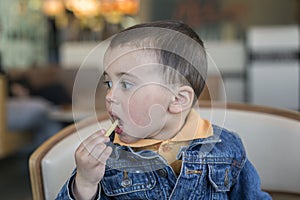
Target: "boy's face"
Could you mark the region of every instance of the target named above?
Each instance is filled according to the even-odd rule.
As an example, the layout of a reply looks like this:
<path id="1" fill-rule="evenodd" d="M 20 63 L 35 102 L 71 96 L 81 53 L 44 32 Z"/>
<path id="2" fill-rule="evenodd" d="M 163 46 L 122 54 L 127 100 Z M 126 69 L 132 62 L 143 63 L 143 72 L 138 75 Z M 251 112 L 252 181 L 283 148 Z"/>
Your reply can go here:
<path id="1" fill-rule="evenodd" d="M 116 129 L 116 133 L 118 133 L 121 140 L 126 143 L 132 143 L 142 138 L 154 138 L 159 133 L 163 132 L 167 118 L 168 107 L 174 95 L 168 87 L 163 79 L 162 66 L 156 61 L 156 57 L 154 53 L 141 50 L 137 50 L 125 53 L 123 52 L 130 49 L 122 46 L 122 48 L 115 48 L 106 53 L 105 62 L 104 82 L 107 86 L 106 103 L 106 107 L 112 120 L 119 119 L 119 125 Z"/>

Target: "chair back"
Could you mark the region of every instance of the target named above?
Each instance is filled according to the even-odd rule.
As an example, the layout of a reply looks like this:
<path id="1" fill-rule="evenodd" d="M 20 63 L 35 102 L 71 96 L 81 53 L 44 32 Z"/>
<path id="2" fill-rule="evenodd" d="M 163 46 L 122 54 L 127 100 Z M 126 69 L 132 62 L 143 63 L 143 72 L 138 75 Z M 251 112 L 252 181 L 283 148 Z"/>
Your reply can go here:
<path id="1" fill-rule="evenodd" d="M 300 194 L 300 155 L 299 157 L 300 147 L 299 143 L 300 139 L 300 113 L 287 110 L 259 106 L 240 104 L 229 104 L 224 107 L 224 105 L 216 105 L 214 109 L 209 104 L 201 104 L 199 111 L 200 115 L 204 118 L 210 119 L 212 122 L 238 133 L 242 139 L 249 159 L 253 164 L 257 170 L 261 178 L 261 187 L 265 190 L 269 191 L 295 193 Z"/>

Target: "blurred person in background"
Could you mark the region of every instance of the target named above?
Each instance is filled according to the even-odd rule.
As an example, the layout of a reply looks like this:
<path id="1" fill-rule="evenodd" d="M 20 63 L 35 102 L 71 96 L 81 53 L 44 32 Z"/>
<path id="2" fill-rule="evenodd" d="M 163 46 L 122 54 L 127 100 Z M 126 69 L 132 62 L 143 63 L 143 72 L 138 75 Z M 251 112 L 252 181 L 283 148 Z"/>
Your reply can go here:
<path id="1" fill-rule="evenodd" d="M 53 107 L 54 104 L 66 103 L 70 101 L 70 100 L 66 93 L 63 89 L 56 85 L 52 87 L 45 88 L 38 91 L 33 90 L 28 80 L 24 77 L 16 80 L 13 80 L 8 77 L 8 89 L 9 97 L 7 103 L 7 125 L 9 130 L 14 131 L 27 131 L 33 133 L 33 139 L 32 144 L 24 151 L 32 151 L 40 145 L 46 140 L 53 135 L 63 128 L 63 125 L 59 122 L 49 118 L 49 112 Z"/>

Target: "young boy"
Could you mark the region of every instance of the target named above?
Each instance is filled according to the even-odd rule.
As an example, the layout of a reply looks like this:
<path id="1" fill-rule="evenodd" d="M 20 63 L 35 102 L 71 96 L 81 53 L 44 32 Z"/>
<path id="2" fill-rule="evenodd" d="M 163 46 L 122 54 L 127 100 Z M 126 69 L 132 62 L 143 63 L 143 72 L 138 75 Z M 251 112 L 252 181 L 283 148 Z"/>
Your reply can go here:
<path id="1" fill-rule="evenodd" d="M 270 199 L 269 195 L 260 190 L 260 181 L 257 173 L 247 157 L 240 138 L 236 135 L 201 118 L 193 108 L 205 84 L 207 69 L 206 55 L 202 41 L 192 29 L 185 24 L 174 21 L 161 21 L 137 25 L 127 29 L 113 37 L 104 59 L 104 82 L 107 86 L 106 106 L 112 121 L 119 121 L 112 138 L 115 145 L 109 145 L 110 137 L 104 136 L 105 129 L 93 134 L 81 143 L 75 154 L 77 168 L 59 193 L 57 199 L 222 199 Z"/>

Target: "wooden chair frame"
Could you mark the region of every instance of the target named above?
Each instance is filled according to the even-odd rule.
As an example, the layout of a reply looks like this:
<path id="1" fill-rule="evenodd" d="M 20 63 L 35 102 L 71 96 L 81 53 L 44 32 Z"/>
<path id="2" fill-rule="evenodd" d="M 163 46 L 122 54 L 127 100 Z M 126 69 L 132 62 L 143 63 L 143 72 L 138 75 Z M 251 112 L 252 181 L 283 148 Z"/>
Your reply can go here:
<path id="1" fill-rule="evenodd" d="M 41 200 L 45 199 L 44 195 L 43 180 L 41 169 L 41 162 L 44 157 L 54 145 L 76 131 L 76 128 L 80 128 L 85 127 L 91 124 L 96 121 L 88 120 L 90 121 L 83 121 L 79 123 L 75 126 L 74 124 L 67 127 L 43 143 L 31 156 L 29 160 L 30 175 L 32 191 L 34 200 Z M 213 106 L 216 108 L 224 108 L 224 105 L 227 109 L 236 110 L 240 110 L 253 112 L 257 112 L 280 116 L 300 121 L 300 113 L 298 112 L 287 110 L 273 108 L 261 106 L 252 105 L 235 103 L 229 103 L 225 105 L 221 103 Z M 207 108 L 211 107 L 211 102 L 200 102 L 200 108 Z M 98 118 L 98 122 L 103 120 L 108 119 L 108 115 L 100 115 Z"/>

